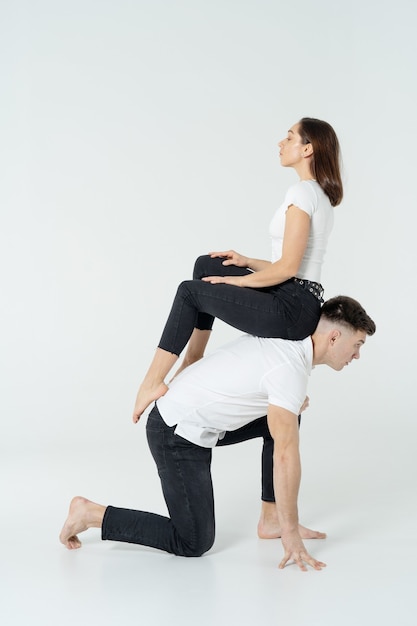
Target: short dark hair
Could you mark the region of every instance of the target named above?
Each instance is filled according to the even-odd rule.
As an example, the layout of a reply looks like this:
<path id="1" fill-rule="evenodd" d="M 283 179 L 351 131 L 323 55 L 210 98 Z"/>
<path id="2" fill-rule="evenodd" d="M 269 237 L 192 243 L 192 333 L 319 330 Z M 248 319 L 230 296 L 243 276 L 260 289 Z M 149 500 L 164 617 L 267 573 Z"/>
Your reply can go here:
<path id="1" fill-rule="evenodd" d="M 355 331 L 359 330 L 364 331 L 367 335 L 372 336 L 376 330 L 376 326 L 374 322 L 369 316 L 359 302 L 352 298 L 347 296 L 336 296 L 323 303 L 321 310 L 321 316 L 329 321 L 336 322 Z"/>

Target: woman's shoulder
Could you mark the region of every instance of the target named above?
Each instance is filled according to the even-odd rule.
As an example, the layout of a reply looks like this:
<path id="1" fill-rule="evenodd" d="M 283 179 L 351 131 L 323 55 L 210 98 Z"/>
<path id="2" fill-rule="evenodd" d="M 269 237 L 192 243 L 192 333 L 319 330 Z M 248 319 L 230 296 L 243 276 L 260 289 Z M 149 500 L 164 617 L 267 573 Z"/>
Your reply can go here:
<path id="1" fill-rule="evenodd" d="M 320 196 L 321 187 L 315 180 L 300 180 L 295 183 L 288 188 L 286 196 L 287 200 L 297 201 L 305 200 L 309 202 L 317 203 Z"/>
<path id="2" fill-rule="evenodd" d="M 300 180 L 295 183 L 288 188 L 291 189 L 298 189 L 303 190 L 307 192 L 317 192 L 318 189 L 321 189 L 320 185 L 319 185 L 315 179 L 306 179 L 304 180 Z"/>

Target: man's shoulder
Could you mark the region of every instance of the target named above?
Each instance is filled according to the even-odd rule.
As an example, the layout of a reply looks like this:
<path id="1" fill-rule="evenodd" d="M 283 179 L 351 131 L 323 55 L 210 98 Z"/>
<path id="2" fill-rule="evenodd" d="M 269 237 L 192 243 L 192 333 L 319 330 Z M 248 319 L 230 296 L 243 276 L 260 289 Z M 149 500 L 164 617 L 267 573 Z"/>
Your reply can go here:
<path id="1" fill-rule="evenodd" d="M 208 358 L 198 362 L 203 367 L 222 371 L 226 368 L 233 368 L 236 373 L 251 370 L 253 376 L 264 375 L 268 372 L 284 367 L 293 371 L 309 369 L 311 367 L 312 353 L 311 337 L 301 340 L 291 340 L 279 338 L 261 337 L 245 334 L 221 346 Z"/>

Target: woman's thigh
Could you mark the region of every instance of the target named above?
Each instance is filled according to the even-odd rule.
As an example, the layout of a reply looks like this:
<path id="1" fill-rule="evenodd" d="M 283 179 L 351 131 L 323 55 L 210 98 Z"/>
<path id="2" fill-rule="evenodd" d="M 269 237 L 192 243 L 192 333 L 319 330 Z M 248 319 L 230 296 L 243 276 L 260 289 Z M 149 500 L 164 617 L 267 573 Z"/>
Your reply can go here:
<path id="1" fill-rule="evenodd" d="M 223 264 L 224 258 L 216 257 L 212 258 L 208 255 L 202 255 L 196 259 L 193 274 L 193 279 L 200 279 L 207 276 L 243 276 L 251 273 L 251 271 L 247 268 L 238 267 L 233 265 L 224 266 Z"/>
<path id="2" fill-rule="evenodd" d="M 186 328 L 194 323 L 196 312 L 203 312 L 226 323 L 243 332 L 262 337 L 276 337 L 296 339 L 305 338 L 298 335 L 297 328 L 300 322 L 300 318 L 306 315 L 303 304 L 298 294 L 290 295 L 283 289 L 272 292 L 266 289 L 255 289 L 225 284 L 213 284 L 200 280 L 189 280 L 180 284 L 176 296 L 177 314 L 172 316 L 177 323 L 177 333 L 181 334 Z M 180 314 L 183 318 L 187 315 L 190 320 L 189 324 L 179 324 Z"/>
<path id="3" fill-rule="evenodd" d="M 275 337 L 295 340 L 304 339 L 315 330 L 320 314 L 320 302 L 292 281 L 262 289 L 245 288 L 222 284 L 212 285 L 200 280 L 207 275 L 241 276 L 253 273 L 246 268 L 239 268 L 235 266 L 223 266 L 221 257 L 211 258 L 208 254 L 197 258 L 194 269 L 193 281 L 185 281 L 186 290 L 189 290 L 190 299 L 199 312 L 196 327 L 202 329 L 211 329 L 215 317 L 243 332 L 264 337 Z"/>

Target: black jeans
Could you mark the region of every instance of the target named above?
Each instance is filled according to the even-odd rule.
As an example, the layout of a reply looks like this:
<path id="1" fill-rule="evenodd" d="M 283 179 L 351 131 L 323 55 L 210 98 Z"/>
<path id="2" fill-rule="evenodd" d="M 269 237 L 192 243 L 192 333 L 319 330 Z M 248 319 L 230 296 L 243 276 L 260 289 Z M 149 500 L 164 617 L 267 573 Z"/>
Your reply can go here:
<path id="1" fill-rule="evenodd" d="M 243 332 L 262 337 L 276 337 L 295 340 L 303 339 L 313 332 L 319 320 L 321 305 L 317 298 L 298 284 L 291 280 L 269 288 L 258 289 L 238 287 L 224 284 L 213 285 L 201 280 L 202 277 L 212 275 L 245 275 L 251 273 L 249 269 L 222 265 L 222 259 L 216 258 L 212 259 L 206 255 L 197 259 L 193 275 L 194 279 L 182 282 L 179 286 L 167 321 L 158 346 L 166 351 L 179 355 L 186 345 L 194 329 L 210 330 L 216 317 Z"/>
<path id="2" fill-rule="evenodd" d="M 216 317 L 244 332 L 263 337 L 278 337 L 295 340 L 304 338 L 313 332 L 319 320 L 321 306 L 316 297 L 292 281 L 264 289 L 244 288 L 221 284 L 216 286 L 202 281 L 201 277 L 215 275 L 227 275 L 240 276 L 250 274 L 250 270 L 233 266 L 222 266 L 222 258 L 211 258 L 208 254 L 196 258 L 193 274 L 193 279 L 180 284 L 158 347 L 179 355 L 189 340 L 194 327 L 203 330 L 211 330 Z M 264 442 L 262 454 L 262 501 L 275 502 L 272 482 L 273 442 L 269 435 L 253 435 L 249 437 L 264 436 Z M 220 444 L 225 446 L 231 437 L 227 436 Z M 255 427 L 250 425 L 250 432 L 255 433 Z"/>
<path id="3" fill-rule="evenodd" d="M 155 404 L 148 418 L 146 429 L 149 446 L 157 467 L 168 511 L 169 517 L 143 511 L 119 508 L 110 506 L 106 508 L 102 526 L 102 539 L 139 544 L 152 547 L 181 556 L 200 556 L 212 547 L 215 536 L 214 500 L 211 473 L 212 449 L 200 447 L 174 434 L 175 427 L 166 426 Z M 218 445 L 228 445 L 257 437 L 264 437 L 273 444 L 265 416 L 236 431 L 226 433 L 225 437 Z M 268 470 L 268 476 L 272 482 L 272 466 Z M 267 489 L 273 489 L 272 483 Z"/>

